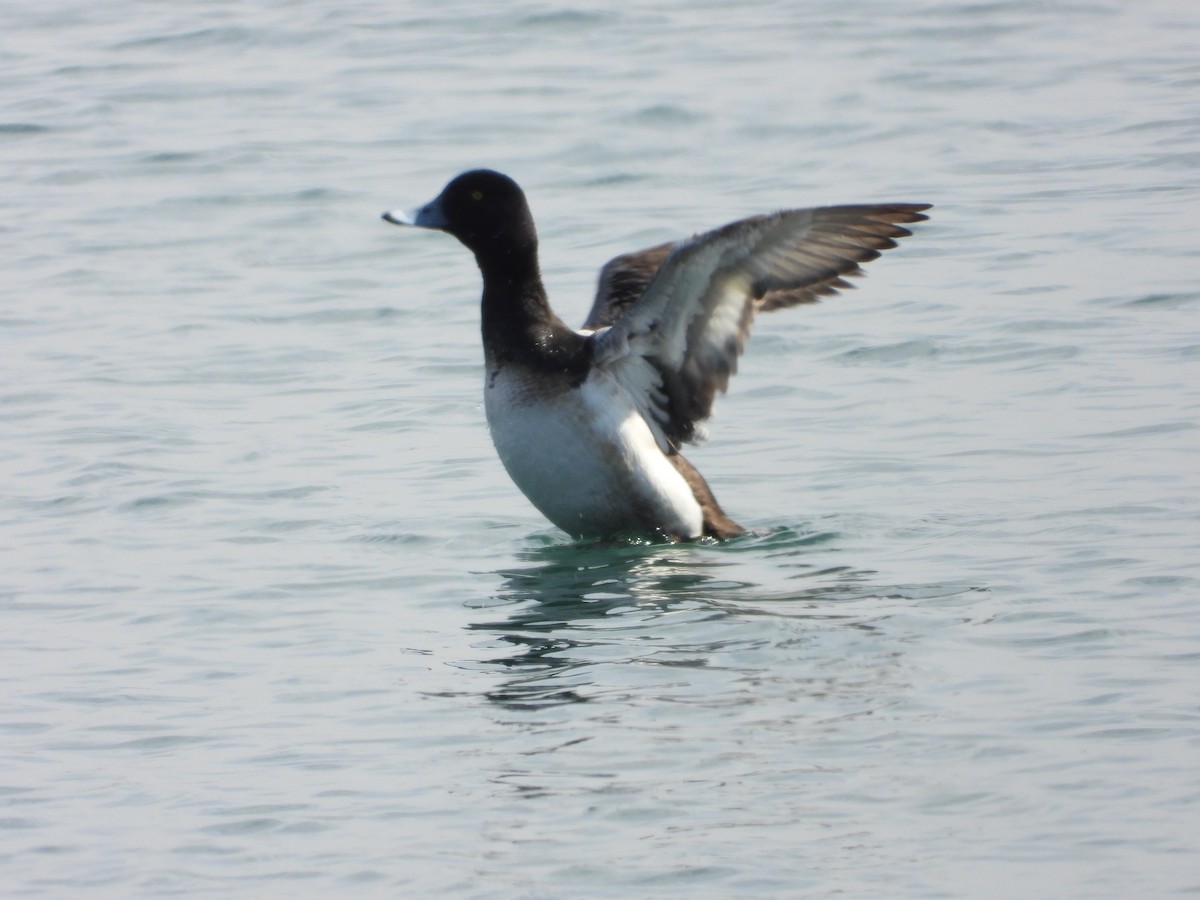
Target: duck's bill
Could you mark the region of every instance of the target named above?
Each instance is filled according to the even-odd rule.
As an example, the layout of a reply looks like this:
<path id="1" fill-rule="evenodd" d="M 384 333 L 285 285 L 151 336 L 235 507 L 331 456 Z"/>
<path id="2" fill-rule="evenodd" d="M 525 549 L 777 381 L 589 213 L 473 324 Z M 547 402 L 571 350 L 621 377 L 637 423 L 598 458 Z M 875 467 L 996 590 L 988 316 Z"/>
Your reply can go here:
<path id="1" fill-rule="evenodd" d="M 385 211 L 382 215 L 383 220 L 397 225 L 416 226 L 415 218 L 418 210 L 414 209 L 412 210 L 391 210 Z"/>
<path id="2" fill-rule="evenodd" d="M 437 229 L 444 229 L 448 224 L 438 198 L 423 206 L 408 210 L 390 210 L 383 213 L 382 218 L 392 224 Z"/>

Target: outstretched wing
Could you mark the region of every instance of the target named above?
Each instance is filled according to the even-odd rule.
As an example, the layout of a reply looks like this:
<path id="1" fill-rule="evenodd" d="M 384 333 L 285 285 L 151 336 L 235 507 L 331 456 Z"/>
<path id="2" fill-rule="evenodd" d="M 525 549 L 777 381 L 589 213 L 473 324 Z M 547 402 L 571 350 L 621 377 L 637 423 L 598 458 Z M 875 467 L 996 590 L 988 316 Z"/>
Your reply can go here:
<path id="1" fill-rule="evenodd" d="M 586 327 L 612 326 L 595 335 L 593 361 L 627 385 L 666 450 L 694 438 L 698 423 L 709 416 L 716 392 L 725 390 L 743 348 L 755 312 L 809 302 L 851 286 L 844 278 L 863 274 L 860 266 L 911 233 L 902 224 L 924 220 L 929 204 L 880 204 L 789 210 L 742 220 L 674 245 L 665 245 L 614 259 L 602 272 L 600 291 Z M 657 253 L 663 256 L 653 275 L 645 276 Z M 628 296 L 642 284 L 646 287 L 635 300 Z M 625 310 L 614 322 L 611 310 Z"/>

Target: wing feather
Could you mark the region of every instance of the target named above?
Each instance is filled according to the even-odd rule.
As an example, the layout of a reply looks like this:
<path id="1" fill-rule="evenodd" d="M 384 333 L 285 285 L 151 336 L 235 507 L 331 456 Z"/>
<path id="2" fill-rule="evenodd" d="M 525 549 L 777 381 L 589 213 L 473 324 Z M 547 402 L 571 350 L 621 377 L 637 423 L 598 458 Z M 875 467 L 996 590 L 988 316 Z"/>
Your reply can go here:
<path id="1" fill-rule="evenodd" d="M 677 246 L 673 241 L 618 256 L 605 265 L 600 273 L 595 300 L 583 327 L 593 331 L 611 325 L 616 322 L 629 306 L 639 299 L 667 256 Z"/>
<path id="2" fill-rule="evenodd" d="M 597 297 L 585 328 L 598 330 L 593 339 L 593 361 L 627 386 L 652 424 L 665 451 L 695 438 L 699 423 L 710 415 L 716 393 L 726 390 L 756 313 L 814 301 L 853 286 L 845 279 L 863 275 L 862 266 L 912 233 L 901 224 L 923 221 L 928 204 L 882 204 L 788 210 L 742 220 L 676 244 L 665 244 L 615 258 L 602 270 Z"/>

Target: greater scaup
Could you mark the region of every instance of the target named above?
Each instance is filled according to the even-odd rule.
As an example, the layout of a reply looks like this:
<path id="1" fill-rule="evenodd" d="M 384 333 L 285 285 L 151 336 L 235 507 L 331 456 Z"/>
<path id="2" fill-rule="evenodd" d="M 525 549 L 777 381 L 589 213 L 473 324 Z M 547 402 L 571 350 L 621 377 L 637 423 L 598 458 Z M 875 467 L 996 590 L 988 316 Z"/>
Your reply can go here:
<path id="1" fill-rule="evenodd" d="M 507 471 L 526 496 L 552 523 L 575 537 L 608 537 L 658 534 L 672 540 L 731 537 L 744 532 L 720 507 L 703 477 L 679 452 L 681 444 L 696 439 L 699 423 L 709 416 L 716 392 L 725 390 L 756 313 L 809 302 L 852 286 L 844 278 L 863 274 L 860 266 L 912 233 L 900 225 L 924 220 L 929 204 L 895 203 L 786 210 L 744 219 L 677 243 L 669 243 L 614 258 L 602 269 L 594 305 L 582 329 L 572 329 L 553 313 L 540 277 L 535 226 L 523 191 L 510 177 L 490 170 L 472 170 L 453 178 L 435 200 L 410 212 L 386 212 L 388 222 L 447 231 L 474 253 L 483 277 L 482 329 L 486 366 L 485 409 L 494 444 Z"/>

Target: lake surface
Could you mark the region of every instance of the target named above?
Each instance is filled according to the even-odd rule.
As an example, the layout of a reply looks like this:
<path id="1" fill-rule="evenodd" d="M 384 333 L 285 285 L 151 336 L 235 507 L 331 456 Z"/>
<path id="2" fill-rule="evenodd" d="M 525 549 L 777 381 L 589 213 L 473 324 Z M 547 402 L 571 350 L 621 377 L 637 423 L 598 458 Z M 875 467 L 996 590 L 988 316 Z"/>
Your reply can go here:
<path id="1" fill-rule="evenodd" d="M 648 3 L 623 11 L 608 4 L 173 3 L 6 3 L 0 79 L 0 719 L 0 887 L 5 896 L 903 897 L 1156 896 L 1200 892 L 1200 11 L 1185 2 Z M 542 519 L 509 482 L 491 448 L 482 413 L 477 270 L 452 238 L 386 227 L 379 212 L 429 200 L 455 172 L 482 164 L 509 172 L 525 186 L 540 226 L 546 282 L 561 314 L 582 321 L 599 267 L 612 255 L 779 207 L 874 201 L 933 201 L 933 216 L 846 296 L 762 317 L 705 445 L 689 453 L 729 512 L 755 533 L 720 546 L 576 545 Z"/>

